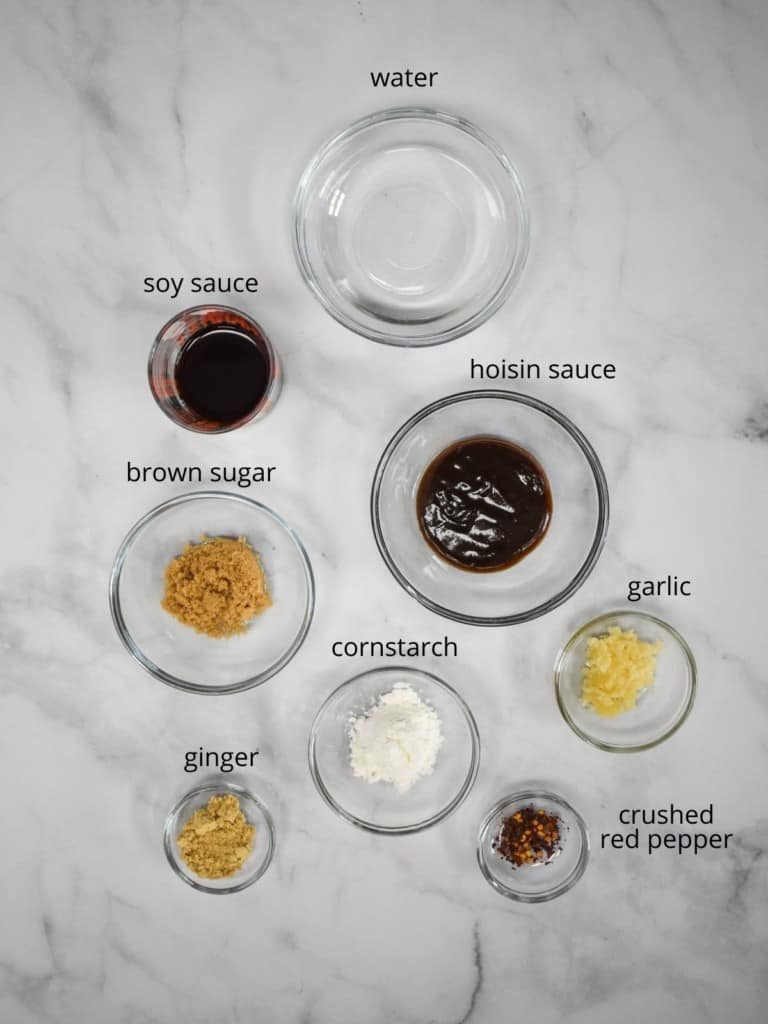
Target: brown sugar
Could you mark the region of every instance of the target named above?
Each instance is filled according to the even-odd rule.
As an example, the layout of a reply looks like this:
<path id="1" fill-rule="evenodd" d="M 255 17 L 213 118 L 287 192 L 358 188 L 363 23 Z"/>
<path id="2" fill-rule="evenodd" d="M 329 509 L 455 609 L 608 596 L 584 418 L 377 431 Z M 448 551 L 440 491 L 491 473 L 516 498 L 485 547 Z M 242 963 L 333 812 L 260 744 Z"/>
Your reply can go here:
<path id="1" fill-rule="evenodd" d="M 195 811 L 184 825 L 176 841 L 182 858 L 191 871 L 203 878 L 213 879 L 230 877 L 239 871 L 252 851 L 255 832 L 254 826 L 248 824 L 237 797 L 231 793 L 212 796 L 206 805 Z"/>
<path id="2" fill-rule="evenodd" d="M 199 543 L 188 543 L 180 555 L 171 561 L 165 571 L 165 592 L 161 606 L 182 623 L 211 637 L 226 637 L 245 632 L 251 620 L 272 605 L 265 574 L 258 555 L 243 537 L 237 539 L 224 537 L 209 538 L 204 536 Z"/>

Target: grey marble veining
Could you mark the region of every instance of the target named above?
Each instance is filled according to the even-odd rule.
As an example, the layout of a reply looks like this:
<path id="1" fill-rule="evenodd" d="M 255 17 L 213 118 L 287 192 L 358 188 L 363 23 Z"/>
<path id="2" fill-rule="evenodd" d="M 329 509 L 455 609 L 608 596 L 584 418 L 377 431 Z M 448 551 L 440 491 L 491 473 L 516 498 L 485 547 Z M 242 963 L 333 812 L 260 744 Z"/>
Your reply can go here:
<path id="1" fill-rule="evenodd" d="M 768 7 L 760 0 L 544 0 L 540 3 L 376 0 L 169 2 L 122 4 L 5 0 L 1 46 L 0 257 L 3 553 L 0 592 L 3 926 L 0 930 L 0 1020 L 9 1024 L 464 1024 L 510 1019 L 593 1024 L 656 1022 L 762 1024 L 768 992 L 768 810 L 763 782 L 768 764 L 764 667 L 768 404 L 764 343 L 768 254 Z M 478 630 L 437 619 L 400 590 L 376 554 L 366 507 L 372 470 L 390 434 L 422 404 L 469 386 L 470 358 L 615 361 L 616 382 L 534 382 L 520 387 L 559 407 L 585 431 L 601 457 L 611 486 L 612 520 L 606 549 L 592 577 L 571 601 L 540 621 L 508 630 Z M 290 250 L 291 195 L 304 164 L 325 137 L 360 115 L 406 101 L 447 108 L 479 122 L 518 163 L 532 210 L 532 252 L 514 297 L 476 333 L 435 350 L 409 352 L 373 345 L 335 325 L 304 288 Z M 308 547 L 319 584 L 317 614 L 304 649 L 280 675 L 254 692 L 206 700 L 166 689 L 135 666 L 114 636 L 105 583 L 118 542 L 140 514 L 184 487 L 125 483 L 125 460 L 143 464 L 278 464 L 276 481 L 247 490 L 292 521 Z M 426 834 L 383 841 L 337 820 L 315 794 L 306 765 L 306 737 L 315 708 L 340 680 L 373 664 L 332 658 L 333 639 L 436 638 L 447 633 L 460 644 L 457 660 L 423 660 L 462 692 L 478 718 L 484 753 L 475 791 L 453 817 Z M 551 666 L 559 645 L 585 617 L 623 603 L 629 577 L 692 577 L 693 597 L 643 603 L 680 628 L 698 656 L 701 689 L 691 719 L 672 741 L 642 755 L 615 758 L 583 745 L 561 722 L 551 691 Z M 176 429 L 155 407 L 145 381 L 146 354 L 157 327 L 189 301 L 142 294 L 144 276 L 254 274 L 260 293 L 239 303 L 265 326 L 282 355 L 287 385 L 275 410 L 262 424 L 208 439 Z M 623 806 L 715 804 L 716 829 L 737 834 L 732 849 L 685 858 L 594 850 L 588 871 L 572 893 L 548 905 L 527 908 L 498 898 L 476 870 L 473 836 L 484 812 L 506 789 L 535 778 L 560 790 L 581 810 L 597 840 Z M 259 770 L 241 775 L 273 808 L 279 838 L 274 865 L 252 889 L 224 900 L 199 895 L 176 880 L 164 860 L 160 833 L 168 807 L 198 777 L 183 774 L 183 752 L 198 747 L 261 750 Z M 373 90 L 369 71 L 407 67 L 440 72 L 434 90 Z M 347 495 L 351 511 L 339 530 L 334 493 Z"/>

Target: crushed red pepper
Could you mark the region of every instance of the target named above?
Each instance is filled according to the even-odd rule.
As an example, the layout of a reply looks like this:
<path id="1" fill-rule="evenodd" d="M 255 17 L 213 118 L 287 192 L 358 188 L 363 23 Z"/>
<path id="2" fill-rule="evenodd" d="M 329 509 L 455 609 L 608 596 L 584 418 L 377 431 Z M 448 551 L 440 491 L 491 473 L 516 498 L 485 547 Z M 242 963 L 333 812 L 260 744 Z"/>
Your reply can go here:
<path id="1" fill-rule="evenodd" d="M 497 835 L 492 844 L 492 848 L 502 858 L 512 863 L 515 867 L 548 862 L 558 853 L 561 847 L 560 818 L 542 809 L 535 809 L 532 804 L 518 810 L 503 819 Z"/>

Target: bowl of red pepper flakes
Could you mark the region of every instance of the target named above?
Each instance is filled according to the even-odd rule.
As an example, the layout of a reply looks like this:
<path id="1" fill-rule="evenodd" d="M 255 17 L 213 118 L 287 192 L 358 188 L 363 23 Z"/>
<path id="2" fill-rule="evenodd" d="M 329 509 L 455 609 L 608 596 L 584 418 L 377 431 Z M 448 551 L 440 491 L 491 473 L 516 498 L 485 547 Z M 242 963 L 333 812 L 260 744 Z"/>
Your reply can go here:
<path id="1" fill-rule="evenodd" d="M 586 826 L 581 816 L 567 801 L 553 792 L 532 789 L 510 794 L 496 803 L 487 814 L 480 828 L 477 846 L 478 863 L 485 878 L 496 891 L 509 898 L 528 903 L 544 902 L 568 892 L 583 874 L 589 857 L 589 838 Z"/>

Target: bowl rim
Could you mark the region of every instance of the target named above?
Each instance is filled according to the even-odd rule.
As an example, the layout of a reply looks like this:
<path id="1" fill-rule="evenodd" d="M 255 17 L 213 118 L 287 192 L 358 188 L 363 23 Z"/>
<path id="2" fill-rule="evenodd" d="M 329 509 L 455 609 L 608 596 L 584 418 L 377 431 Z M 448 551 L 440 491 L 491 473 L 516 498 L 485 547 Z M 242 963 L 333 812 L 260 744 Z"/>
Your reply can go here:
<path id="1" fill-rule="evenodd" d="M 163 830 L 163 845 L 167 860 L 176 875 L 195 890 L 216 895 L 226 895 L 244 890 L 264 875 L 271 863 L 274 856 L 276 841 L 274 821 L 268 808 L 261 799 L 249 790 L 239 784 L 228 782 L 215 783 L 208 781 L 194 787 L 177 800 L 167 814 Z M 207 793 L 214 795 L 227 792 L 251 801 L 258 807 L 266 825 L 267 839 L 267 848 L 263 861 L 256 872 L 238 884 L 226 887 L 214 887 L 198 880 L 192 873 L 188 874 L 177 864 L 172 852 L 174 839 L 171 833 L 171 823 L 187 801 L 197 796 Z"/>
<path id="2" fill-rule="evenodd" d="M 311 777 L 318 792 L 327 805 L 341 817 L 367 832 L 382 835 L 402 835 L 422 832 L 447 818 L 461 805 L 473 788 L 479 769 L 481 748 L 479 732 L 476 721 L 469 707 L 457 690 L 435 674 L 419 668 L 402 666 L 378 666 L 357 674 L 338 685 L 323 701 L 313 719 L 308 744 L 308 760 Z M 325 712 L 341 692 L 353 686 L 369 676 L 390 674 L 416 676 L 436 684 L 452 697 L 462 713 L 470 734 L 471 746 L 471 758 L 468 771 L 456 795 L 435 814 L 424 820 L 411 825 L 397 826 L 381 826 L 367 821 L 346 810 L 333 796 L 323 781 L 316 757 L 317 736 L 320 722 Z"/>
<path id="3" fill-rule="evenodd" d="M 554 664 L 554 682 L 556 701 L 563 718 L 577 736 L 596 748 L 613 753 L 636 753 L 651 749 L 663 742 L 679 730 L 691 713 L 697 691 L 698 673 L 695 657 L 688 643 L 677 630 L 664 620 L 650 613 L 628 609 L 613 609 L 591 619 L 577 629 L 559 651 Z M 561 692 L 561 682 L 566 662 L 574 647 L 584 634 L 598 627 L 606 626 L 608 622 L 618 616 L 634 618 L 653 623 L 677 643 L 683 654 L 687 667 L 688 686 L 686 700 L 683 708 L 670 727 L 648 742 L 636 744 L 614 744 L 597 739 L 578 726 L 570 716 Z"/>
<path id="4" fill-rule="evenodd" d="M 440 108 L 413 105 L 386 108 L 358 119 L 325 141 L 307 164 L 299 180 L 293 199 L 292 235 L 294 256 L 304 282 L 329 315 L 343 326 L 360 336 L 389 346 L 418 348 L 439 345 L 469 333 L 484 323 L 503 305 L 522 276 L 530 248 L 530 215 L 521 178 L 515 165 L 496 141 L 482 129 L 469 120 Z M 410 326 L 407 322 L 392 324 L 399 329 L 397 335 L 362 324 L 332 301 L 319 285 L 306 250 L 306 204 L 310 182 L 322 162 L 337 148 L 353 137 L 372 127 L 398 120 L 437 122 L 465 133 L 489 151 L 501 165 L 513 186 L 515 211 L 519 226 L 517 247 L 504 278 L 489 301 L 478 311 L 449 329 L 422 335 L 408 333 Z"/>
<path id="5" fill-rule="evenodd" d="M 133 658 L 151 675 L 170 686 L 186 692 L 214 695 L 237 693 L 261 685 L 280 671 L 289 663 L 304 643 L 313 618 L 316 598 L 314 575 L 307 551 L 298 535 L 279 514 L 255 499 L 225 491 L 210 490 L 191 492 L 164 501 L 143 515 L 126 534 L 115 556 L 109 580 L 109 603 L 112 620 L 121 641 Z M 133 639 L 124 618 L 119 591 L 122 570 L 135 540 L 145 527 L 170 509 L 187 502 L 210 499 L 222 499 L 239 502 L 267 515 L 285 531 L 297 550 L 303 567 L 306 586 L 306 603 L 300 628 L 283 655 L 264 671 L 241 681 L 224 686 L 192 683 L 162 669 L 146 656 Z"/>
<path id="6" fill-rule="evenodd" d="M 477 833 L 476 852 L 478 865 L 486 881 L 500 894 L 510 899 L 524 903 L 539 903 L 551 900 L 569 891 L 584 874 L 589 860 L 590 852 L 589 832 L 583 817 L 565 798 L 550 790 L 543 788 L 527 788 L 509 793 L 497 801 L 485 815 Z M 492 821 L 506 806 L 523 801 L 534 801 L 543 799 L 563 809 L 573 816 L 581 839 L 581 849 L 578 862 L 563 882 L 549 890 L 533 894 L 521 893 L 508 887 L 495 876 L 489 867 L 484 848 L 484 842 Z"/>
<path id="7" fill-rule="evenodd" d="M 604 471 L 595 450 L 580 429 L 569 418 L 552 406 L 527 394 L 499 389 L 477 389 L 453 394 L 430 403 L 409 418 L 396 432 L 385 447 L 375 470 L 370 496 L 370 514 L 374 538 L 382 558 L 392 574 L 405 591 L 430 610 L 448 619 L 472 625 L 493 626 L 505 626 L 527 622 L 548 613 L 569 599 L 581 586 L 592 572 L 605 543 L 609 522 L 610 509 L 608 487 Z M 590 469 L 597 493 L 598 511 L 595 533 L 589 551 L 573 579 L 557 594 L 526 611 L 502 616 L 479 616 L 455 611 L 422 594 L 404 575 L 392 558 L 383 537 L 379 513 L 382 479 L 394 451 L 406 435 L 423 420 L 434 413 L 461 402 L 487 398 L 505 400 L 528 406 L 554 420 L 576 443 L 582 452 Z"/>

